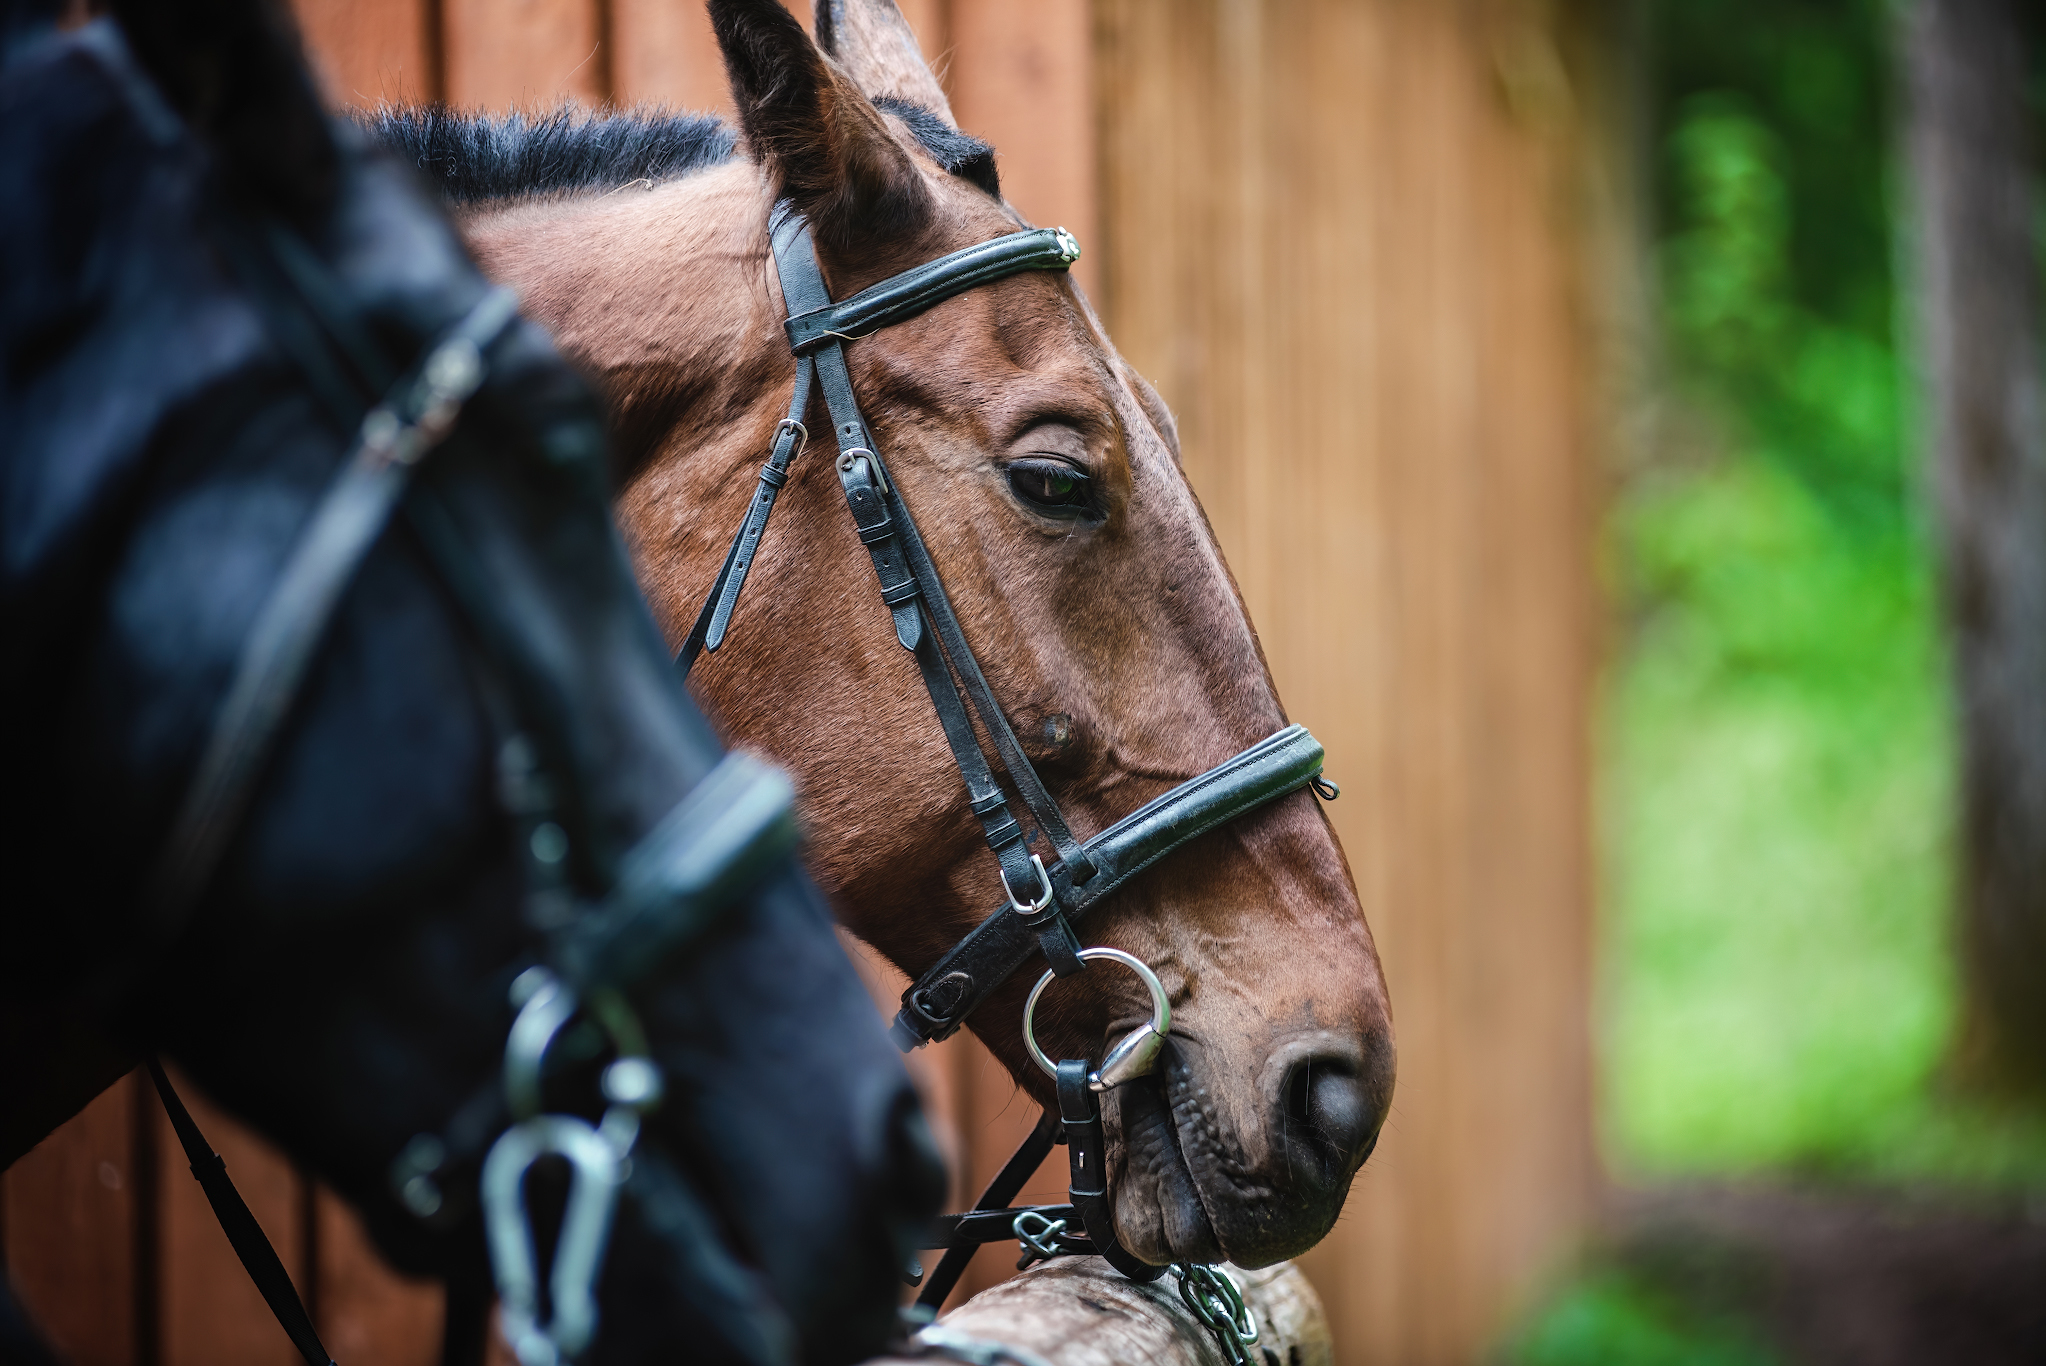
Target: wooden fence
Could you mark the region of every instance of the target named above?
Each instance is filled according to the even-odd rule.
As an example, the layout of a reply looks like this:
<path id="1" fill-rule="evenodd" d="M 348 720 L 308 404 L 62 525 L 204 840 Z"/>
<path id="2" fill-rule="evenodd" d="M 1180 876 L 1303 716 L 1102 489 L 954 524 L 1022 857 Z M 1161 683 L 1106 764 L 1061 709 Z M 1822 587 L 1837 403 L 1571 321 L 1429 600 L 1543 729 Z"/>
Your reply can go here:
<path id="1" fill-rule="evenodd" d="M 1327 1303 L 1342 1366 L 1471 1363 L 1570 1249 L 1595 1199 L 1589 1067 L 1589 720 L 1597 630 L 1591 561 L 1600 437 L 1599 316 L 1585 263 L 1604 222 L 1597 197 L 1600 45 L 1588 11 L 1521 0 L 904 0 L 964 127 L 996 143 L 1005 189 L 1033 221 L 1071 226 L 1088 248 L 1079 272 L 1121 346 L 1177 412 L 1188 468 L 1244 591 L 1290 712 L 1322 737 L 1344 798 L 1332 808 L 1385 960 L 1398 1025 L 1401 1080 L 1386 1133 L 1334 1233 L 1303 1262 Z M 0 1179 L 0 1249 L 23 1297 L 77 1366 L 289 1366 L 294 1355 L 239 1270 L 143 1087 L 130 1077 Z M 298 0 L 328 90 L 340 104 L 430 98 L 497 108 L 570 99 L 729 106 L 709 28 L 695 0 Z M 344 1366 L 426 1366 L 438 1353 L 439 1294 L 383 1268 L 346 1208 L 225 1117 L 194 1106 L 310 1299 L 328 1344 Z M 962 1038 L 918 1061 L 963 1193 L 989 1177 L 1033 1115 L 985 1050 Z M 998 1277 L 1003 1259 L 988 1252 L 966 1290 Z M 890 1002 L 899 984 L 869 963 L 877 998 Z"/>

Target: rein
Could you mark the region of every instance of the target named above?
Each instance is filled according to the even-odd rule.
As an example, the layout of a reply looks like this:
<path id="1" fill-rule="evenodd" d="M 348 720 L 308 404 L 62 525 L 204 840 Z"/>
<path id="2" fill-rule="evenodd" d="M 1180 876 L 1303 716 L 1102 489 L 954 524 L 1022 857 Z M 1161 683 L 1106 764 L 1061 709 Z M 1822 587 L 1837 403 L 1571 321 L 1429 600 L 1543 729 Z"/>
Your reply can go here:
<path id="1" fill-rule="evenodd" d="M 1151 1072 L 1169 1026 L 1169 1006 L 1150 967 L 1117 949 L 1082 949 L 1072 923 L 1148 867 L 1207 832 L 1306 786 L 1331 800 L 1338 790 L 1321 776 L 1324 748 L 1300 725 L 1290 725 L 1216 767 L 1171 789 L 1086 842 L 1079 842 L 1018 742 L 967 640 L 897 482 L 890 475 L 854 396 L 844 346 L 917 315 L 963 292 L 1029 270 L 1065 271 L 1080 254 L 1078 242 L 1063 228 L 1024 230 L 947 254 L 834 303 L 824 280 L 808 223 L 789 201 L 780 202 L 769 220 L 770 247 L 789 315 L 784 325 L 796 369 L 788 415 L 778 423 L 752 501 L 675 662 L 685 678 L 703 653 L 719 649 L 789 467 L 805 446 L 813 389 L 820 389 L 833 426 L 839 482 L 901 644 L 914 658 L 994 859 L 1005 901 L 908 988 L 889 1033 L 903 1052 L 953 1035 L 990 994 L 1039 953 L 1050 968 L 1030 996 L 1031 1008 L 1050 980 L 1086 971 L 1089 959 L 1113 958 L 1145 979 L 1155 1001 L 1152 1022 L 1112 1049 L 1098 1071 L 1077 1059 L 1054 1063 L 1038 1050 L 1025 1011 L 1025 1044 L 1058 1084 L 1059 1115 L 1046 1114 L 970 1212 L 937 1219 L 924 1246 L 947 1250 L 919 1296 L 918 1305 L 934 1314 L 981 1243 L 1017 1239 L 1026 1247 L 1018 1267 L 1055 1254 L 1097 1253 L 1134 1281 L 1153 1281 L 1167 1269 L 1143 1262 L 1120 1245 L 1111 1218 L 1097 1092 Z M 1071 1204 L 1014 1209 L 1007 1206 L 1056 1143 L 1070 1148 Z M 1053 862 L 1032 850 L 974 732 L 969 700 L 1022 804 L 1050 846 Z M 1179 1267 L 1183 1294 L 1226 1302 L 1234 1292 L 1223 1273 L 1204 1267 Z"/>

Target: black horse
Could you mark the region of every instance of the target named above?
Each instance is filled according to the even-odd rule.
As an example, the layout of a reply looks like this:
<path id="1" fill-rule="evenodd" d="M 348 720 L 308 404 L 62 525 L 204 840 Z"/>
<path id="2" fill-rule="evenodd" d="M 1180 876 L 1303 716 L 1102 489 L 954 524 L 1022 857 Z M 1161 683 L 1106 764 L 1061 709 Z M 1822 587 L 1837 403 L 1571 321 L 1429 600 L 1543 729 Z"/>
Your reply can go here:
<path id="1" fill-rule="evenodd" d="M 900 1271 L 941 1182 L 912 1092 L 811 886 L 786 858 L 720 912 L 697 906 L 685 952 L 660 952 L 680 932 L 592 935 L 645 865 L 644 842 L 720 763 L 720 748 L 678 685 L 609 520 L 601 412 L 537 327 L 478 322 L 498 306 L 438 210 L 321 112 L 287 11 L 272 0 L 115 4 L 115 17 L 59 33 L 47 4 L 7 9 L 0 95 L 0 442 L 4 442 L 4 662 L 0 662 L 0 765 L 12 794 L 3 843 L 12 886 L 0 911 L 0 1162 L 10 1162 L 142 1057 L 159 1051 L 353 1203 L 392 1262 L 450 1284 L 449 1359 L 476 1358 L 492 1281 L 477 1193 L 487 1150 L 517 1114 L 499 1083 L 517 999 L 530 1000 L 539 963 L 637 1017 L 666 1092 L 633 1147 L 600 1284 L 593 1360 L 854 1360 L 884 1345 Z M 350 575 L 240 805 L 212 809 L 217 859 L 177 860 L 199 770 L 259 628 L 350 463 L 391 433 L 364 416 L 384 395 L 424 392 L 442 359 L 470 343 L 482 380 Z M 542 1048 L 544 1108 L 596 1118 L 633 1032 L 598 1010 Z M 448 413 L 385 400 L 416 437 Z M 559 1173 L 540 1163 L 535 1212 L 558 1207 Z"/>

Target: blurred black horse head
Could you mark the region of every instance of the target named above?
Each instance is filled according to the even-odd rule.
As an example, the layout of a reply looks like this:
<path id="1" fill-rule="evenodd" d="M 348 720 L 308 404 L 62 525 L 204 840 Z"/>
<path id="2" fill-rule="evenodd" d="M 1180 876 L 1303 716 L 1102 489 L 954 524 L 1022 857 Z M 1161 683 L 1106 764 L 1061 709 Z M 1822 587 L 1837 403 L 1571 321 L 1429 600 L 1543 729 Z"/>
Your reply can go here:
<path id="1" fill-rule="evenodd" d="M 12 883 L 0 920 L 0 1162 L 10 1162 L 147 1052 L 158 1050 L 356 1205 L 391 1261 L 451 1284 L 450 1352 L 474 1353 L 490 1280 L 477 1193 L 484 1153 L 511 1119 L 499 1081 L 520 973 L 557 959 L 583 907 L 610 903 L 636 849 L 720 762 L 719 747 L 677 683 L 609 521 L 600 411 L 539 330 L 514 318 L 479 333 L 482 380 L 447 438 L 425 456 L 327 622 L 218 859 L 184 913 L 164 919 L 153 879 L 259 619 L 339 473 L 371 437 L 365 413 L 455 328 L 492 312 L 489 287 L 406 171 L 360 149 L 321 112 L 286 10 L 268 0 L 115 5 L 116 17 L 60 33 L 36 8 L 7 10 L 0 98 L 0 441 L 4 441 L 5 652 L 0 675 L 0 764 L 12 793 L 3 844 Z M 810 884 L 785 860 L 657 966 L 640 954 L 624 994 L 666 1087 L 634 1150 L 600 1286 L 596 1360 L 853 1360 L 882 1346 L 911 1232 L 939 1196 L 937 1170 L 906 1078 Z M 620 1036 L 568 1024 L 549 1058 L 546 1105 L 594 1117 L 605 1108 L 592 1077 Z"/>

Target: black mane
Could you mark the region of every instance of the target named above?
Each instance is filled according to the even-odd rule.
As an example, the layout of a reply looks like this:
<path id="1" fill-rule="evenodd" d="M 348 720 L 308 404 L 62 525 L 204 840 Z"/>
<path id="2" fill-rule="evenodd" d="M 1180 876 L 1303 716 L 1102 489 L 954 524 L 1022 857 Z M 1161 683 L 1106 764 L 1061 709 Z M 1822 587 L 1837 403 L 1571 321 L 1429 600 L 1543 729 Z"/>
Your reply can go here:
<path id="1" fill-rule="evenodd" d="M 640 180 L 661 184 L 728 161 L 736 149 L 736 132 L 719 117 L 646 108 L 592 113 L 570 107 L 543 114 L 515 112 L 503 116 L 438 106 L 386 106 L 352 115 L 369 139 L 395 156 L 412 163 L 455 205 L 617 188 Z M 898 117 L 943 169 L 1000 198 L 992 146 L 951 127 L 922 106 L 884 97 L 875 104 Z"/>
<path id="2" fill-rule="evenodd" d="M 386 106 L 354 115 L 372 142 L 415 165 L 452 205 L 616 187 L 643 180 L 659 183 L 723 163 L 734 153 L 735 132 L 716 116 L 639 109 L 596 113 L 566 108 L 543 114 L 513 112 L 502 116 L 433 106 Z"/>

